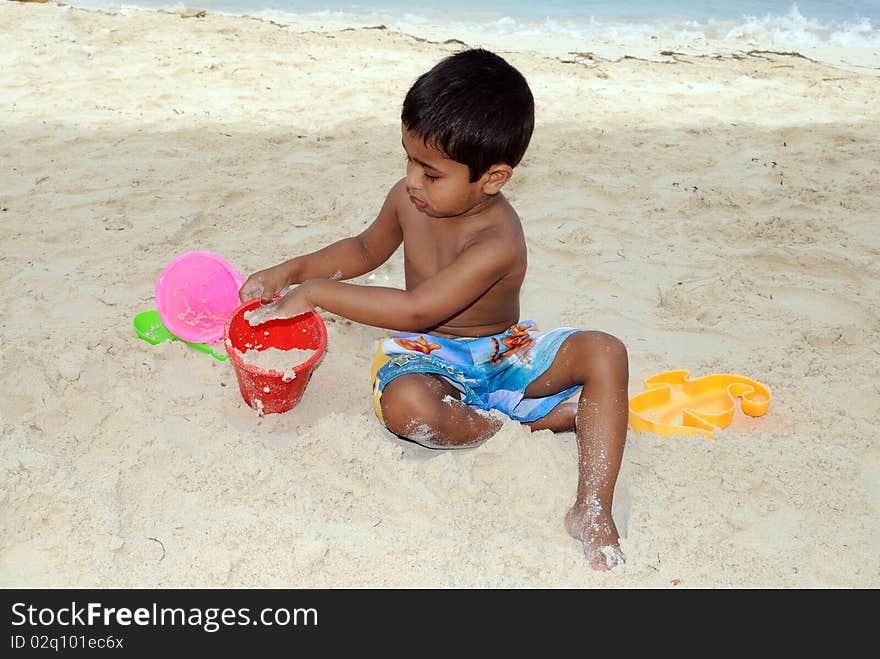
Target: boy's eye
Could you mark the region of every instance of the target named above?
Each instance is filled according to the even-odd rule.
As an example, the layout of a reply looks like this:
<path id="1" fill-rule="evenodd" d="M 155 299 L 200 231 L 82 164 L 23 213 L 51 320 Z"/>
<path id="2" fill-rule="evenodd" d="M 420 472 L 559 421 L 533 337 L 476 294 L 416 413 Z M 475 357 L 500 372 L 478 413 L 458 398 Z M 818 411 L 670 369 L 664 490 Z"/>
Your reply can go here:
<path id="1" fill-rule="evenodd" d="M 428 181 L 433 182 L 435 181 L 440 177 L 431 175 L 424 171 L 423 175 Z M 424 166 L 419 163 L 411 158 L 409 154 L 405 154 L 405 159 L 408 164 L 412 163 L 416 163 L 420 165 L 424 170 Z"/>

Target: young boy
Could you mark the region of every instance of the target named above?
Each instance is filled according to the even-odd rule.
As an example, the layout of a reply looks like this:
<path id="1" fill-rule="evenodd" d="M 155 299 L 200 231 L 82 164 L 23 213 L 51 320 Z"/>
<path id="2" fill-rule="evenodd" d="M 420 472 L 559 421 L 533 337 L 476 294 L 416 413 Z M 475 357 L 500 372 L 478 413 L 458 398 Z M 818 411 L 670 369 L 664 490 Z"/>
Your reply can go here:
<path id="1" fill-rule="evenodd" d="M 239 291 L 242 301 L 260 296 L 264 304 L 295 283 L 274 305 L 273 315 L 292 316 L 318 307 L 356 322 L 401 332 L 381 342 L 373 370 L 376 415 L 396 435 L 435 449 L 475 447 L 495 434 L 502 422 L 486 411 L 494 408 L 536 430 L 576 431 L 579 456 L 576 500 L 564 519 L 567 531 L 582 544 L 591 567 L 606 571 L 624 560 L 610 510 L 626 437 L 628 402 L 628 357 L 621 341 L 602 332 L 560 328 L 544 332 L 520 318 L 519 295 L 527 267 L 526 248 L 520 218 L 501 192 L 526 151 L 534 126 L 534 100 L 525 78 L 502 58 L 479 48 L 452 55 L 418 78 L 404 100 L 402 112 L 402 145 L 407 157 L 406 176 L 392 187 L 376 220 L 360 234 L 251 275 Z M 406 290 L 341 282 L 368 273 L 384 263 L 403 242 Z M 577 404 L 562 402 L 581 389 Z"/>

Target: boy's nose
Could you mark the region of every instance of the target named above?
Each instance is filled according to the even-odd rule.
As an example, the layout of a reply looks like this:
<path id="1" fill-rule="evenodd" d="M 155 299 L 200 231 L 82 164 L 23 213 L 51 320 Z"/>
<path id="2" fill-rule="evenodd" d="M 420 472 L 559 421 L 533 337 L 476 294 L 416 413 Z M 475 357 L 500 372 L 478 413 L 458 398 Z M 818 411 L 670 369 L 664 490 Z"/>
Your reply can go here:
<path id="1" fill-rule="evenodd" d="M 406 169 L 406 176 L 405 178 L 407 190 L 410 191 L 418 190 L 420 188 L 419 184 L 422 173 L 421 167 L 416 163 L 408 162 Z"/>

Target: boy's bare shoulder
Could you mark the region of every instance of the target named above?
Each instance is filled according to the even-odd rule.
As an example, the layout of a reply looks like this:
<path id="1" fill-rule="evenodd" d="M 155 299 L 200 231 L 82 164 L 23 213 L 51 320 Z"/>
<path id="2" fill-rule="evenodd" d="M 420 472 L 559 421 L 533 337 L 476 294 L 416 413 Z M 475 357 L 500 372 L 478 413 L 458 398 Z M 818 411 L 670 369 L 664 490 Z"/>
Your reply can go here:
<path id="1" fill-rule="evenodd" d="M 521 221 L 517 213 L 508 200 L 499 193 L 499 197 L 483 219 L 475 228 L 466 246 L 481 243 L 490 243 L 506 252 L 517 254 L 525 250 L 524 234 Z"/>
<path id="2" fill-rule="evenodd" d="M 404 202 L 408 202 L 409 197 L 406 188 L 406 180 L 405 177 L 397 181 L 390 189 L 386 197 L 387 201 L 391 203 L 394 210 L 399 214 L 406 207 L 403 206 Z"/>
<path id="3" fill-rule="evenodd" d="M 478 271 L 485 271 L 488 277 L 496 281 L 512 281 L 520 283 L 524 277 L 527 266 L 527 251 L 521 222 L 518 215 L 506 199 L 502 197 L 498 199 L 491 209 L 470 228 L 459 249 L 457 259 L 472 264 Z"/>

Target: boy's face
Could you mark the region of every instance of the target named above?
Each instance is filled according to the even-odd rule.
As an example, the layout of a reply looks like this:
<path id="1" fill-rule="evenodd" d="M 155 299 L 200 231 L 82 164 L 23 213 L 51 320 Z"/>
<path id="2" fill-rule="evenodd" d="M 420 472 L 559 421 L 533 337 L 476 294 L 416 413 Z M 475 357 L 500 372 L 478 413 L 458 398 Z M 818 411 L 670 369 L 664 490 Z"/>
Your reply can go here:
<path id="1" fill-rule="evenodd" d="M 402 131 L 402 143 L 407 156 L 406 189 L 415 208 L 429 216 L 439 218 L 465 215 L 479 206 L 486 200 L 485 181 L 487 174 L 472 184 L 468 166 L 450 159 L 434 147 L 425 145 L 422 138 L 412 133 L 404 127 Z"/>

